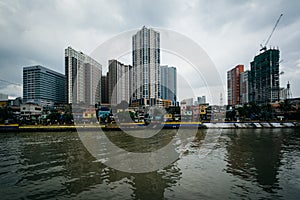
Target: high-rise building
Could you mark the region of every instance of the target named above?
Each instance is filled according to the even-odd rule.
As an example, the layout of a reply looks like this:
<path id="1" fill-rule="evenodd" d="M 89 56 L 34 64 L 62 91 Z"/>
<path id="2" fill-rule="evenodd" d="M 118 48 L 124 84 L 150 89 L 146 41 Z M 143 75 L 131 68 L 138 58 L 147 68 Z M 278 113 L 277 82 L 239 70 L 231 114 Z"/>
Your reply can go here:
<path id="1" fill-rule="evenodd" d="M 132 66 L 128 65 L 124 65 L 124 64 L 116 60 L 109 60 L 108 84 L 108 102 L 112 105 L 116 105 L 120 103 L 122 102 L 120 101 L 126 101 L 129 105 L 130 103 L 131 98 L 132 80 Z"/>
<path id="2" fill-rule="evenodd" d="M 227 72 L 227 83 L 228 101 L 228 105 L 236 105 L 240 104 L 240 75 L 243 71 L 244 73 L 244 65 L 237 65 L 236 67 L 232 69 Z"/>
<path id="3" fill-rule="evenodd" d="M 65 72 L 67 81 L 66 85 L 67 97 L 67 103 L 74 103 L 72 104 L 84 103 L 87 105 L 93 105 L 101 101 L 101 82 L 102 66 L 96 61 L 92 58 L 82 53 L 75 50 L 69 47 L 65 51 Z"/>
<path id="4" fill-rule="evenodd" d="M 23 99 L 25 103 L 30 102 L 35 103 L 41 105 L 50 105 L 54 103 L 65 103 L 66 99 L 65 92 L 66 77 L 62 74 L 39 65 L 34 66 L 23 67 Z"/>
<path id="5" fill-rule="evenodd" d="M 162 66 L 160 67 L 161 87 L 161 98 L 167 100 L 171 100 L 173 103 L 174 104 L 176 103 L 177 93 L 177 71 L 175 67 L 169 67 L 166 65 L 167 66 Z"/>
<path id="6" fill-rule="evenodd" d="M 5 94 L 0 93 L 0 100 L 8 101 L 6 100 L 8 100 L 8 96 L 9 95 Z"/>
<path id="7" fill-rule="evenodd" d="M 85 70 L 85 103 L 88 105 L 93 105 L 96 103 L 102 102 L 101 101 L 101 76 L 102 74 L 101 65 L 91 58 L 87 56 L 85 61 L 86 63 L 84 64 Z"/>
<path id="8" fill-rule="evenodd" d="M 280 53 L 278 49 L 269 49 L 265 51 L 254 57 L 254 60 L 250 63 L 251 67 L 251 101 L 252 101 L 258 104 L 264 104 L 279 101 L 280 86 L 279 83 L 279 53 Z"/>
<path id="9" fill-rule="evenodd" d="M 102 76 L 101 79 L 101 103 L 103 104 L 107 104 L 109 103 L 108 96 L 108 75 L 109 77 L 108 71 L 106 76 Z"/>
<path id="10" fill-rule="evenodd" d="M 203 97 L 197 97 L 197 104 L 206 104 L 206 96 L 201 96 Z"/>
<path id="11" fill-rule="evenodd" d="M 140 30 L 136 34 L 132 36 L 132 44 L 133 66 L 133 101 L 139 105 L 158 105 L 161 97 L 160 90 L 160 33 L 150 28 L 146 28 L 145 26 Z"/>
<path id="12" fill-rule="evenodd" d="M 161 85 L 161 98 L 164 99 L 168 99 L 168 75 L 169 69 L 168 71 L 168 66 L 160 66 L 160 71 L 161 83 L 160 81 Z"/>
<path id="13" fill-rule="evenodd" d="M 193 102 L 194 104 L 193 99 L 194 98 L 188 98 L 183 100 L 182 99 L 181 104 L 185 104 L 187 106 L 193 106 Z"/>
<path id="14" fill-rule="evenodd" d="M 245 71 L 240 74 L 240 104 L 245 104 L 249 103 L 250 87 L 251 89 L 250 84 L 250 75 L 251 75 L 249 70 Z"/>
<path id="15" fill-rule="evenodd" d="M 66 85 L 67 99 L 67 103 L 75 103 L 84 102 L 85 100 L 84 72 L 84 63 L 85 57 L 83 53 L 79 52 L 78 52 L 70 47 L 68 47 L 65 51 L 65 65 Z"/>

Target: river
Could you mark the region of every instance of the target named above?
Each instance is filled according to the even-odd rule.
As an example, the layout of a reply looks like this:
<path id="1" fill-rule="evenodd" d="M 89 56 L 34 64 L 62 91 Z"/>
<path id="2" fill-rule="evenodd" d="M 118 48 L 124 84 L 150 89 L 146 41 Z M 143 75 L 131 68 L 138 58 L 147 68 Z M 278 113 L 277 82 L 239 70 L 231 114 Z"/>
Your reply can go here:
<path id="1" fill-rule="evenodd" d="M 195 137 L 189 139 L 188 145 L 178 159 L 162 169 L 144 173 L 131 173 L 119 171 L 107 166 L 100 162 L 95 162 L 95 159 L 84 146 L 77 132 L 66 132 L 0 133 L 0 191 L 1 199 L 127 199 L 300 199 L 300 129 L 282 129 L 229 129 L 223 130 L 214 145 L 203 145 L 209 130 L 199 130 Z M 144 151 L 147 145 L 132 145 L 133 140 L 128 139 L 119 132 L 112 132 L 106 133 L 118 136 L 124 147 L 128 147 L 136 151 Z M 204 157 L 199 156 L 200 150 L 210 152 Z M 162 140 L 159 136 L 156 140 Z"/>

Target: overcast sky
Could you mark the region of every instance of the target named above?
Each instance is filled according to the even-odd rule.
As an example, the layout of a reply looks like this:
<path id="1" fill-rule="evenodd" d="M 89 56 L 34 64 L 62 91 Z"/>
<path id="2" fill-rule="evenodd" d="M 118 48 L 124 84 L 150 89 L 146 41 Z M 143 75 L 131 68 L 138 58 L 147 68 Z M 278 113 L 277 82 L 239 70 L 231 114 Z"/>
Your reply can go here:
<path id="1" fill-rule="evenodd" d="M 154 1 L 128 0 L 112 1 L 47 0 L 40 1 L 28 0 L 21 1 L 11 0 L 0 0 L 0 93 L 4 93 L 14 97 L 22 95 L 22 77 L 22 67 L 39 64 L 64 74 L 64 49 L 70 46 L 89 55 L 97 46 L 116 35 L 129 30 L 140 28 L 144 25 L 148 27 L 157 27 L 178 32 L 192 39 L 202 47 L 214 63 L 220 74 L 225 86 L 226 78 L 226 72 L 238 64 L 244 64 L 248 70 L 250 63 L 259 52 L 260 44 L 265 42 L 272 30 L 279 15 L 283 12 L 283 16 L 268 45 L 279 47 L 281 56 L 280 71 L 284 72 L 280 80 L 282 87 L 290 80 L 293 97 L 300 97 L 300 11 L 300 1 L 278 1 L 274 0 L 254 1 L 239 1 L 235 0 L 213 1 L 183 1 L 177 0 Z M 205 92 L 198 92 L 198 95 L 205 95 Z M 18 84 L 13 85 L 7 82 Z"/>

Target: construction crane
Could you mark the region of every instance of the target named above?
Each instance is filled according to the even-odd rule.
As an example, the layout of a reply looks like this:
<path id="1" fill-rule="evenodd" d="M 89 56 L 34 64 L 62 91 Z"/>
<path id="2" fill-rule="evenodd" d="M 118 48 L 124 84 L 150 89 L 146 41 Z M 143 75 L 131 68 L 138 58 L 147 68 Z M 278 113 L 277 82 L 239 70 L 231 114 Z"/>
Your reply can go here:
<path id="1" fill-rule="evenodd" d="M 271 33 L 265 43 L 264 46 L 261 44 L 260 43 L 261 48 L 260 51 L 263 51 L 267 49 L 266 47 L 275 30 L 280 20 L 283 15 L 284 14 L 280 14 L 280 15 L 277 21 L 276 22 L 276 23 L 272 31 L 271 32 Z"/>

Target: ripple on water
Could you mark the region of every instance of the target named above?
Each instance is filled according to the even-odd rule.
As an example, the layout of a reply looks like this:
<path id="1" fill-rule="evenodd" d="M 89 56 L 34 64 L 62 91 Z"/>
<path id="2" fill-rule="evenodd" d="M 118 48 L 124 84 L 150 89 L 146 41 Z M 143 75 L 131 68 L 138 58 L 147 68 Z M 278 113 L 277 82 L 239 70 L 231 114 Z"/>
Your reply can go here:
<path id="1" fill-rule="evenodd" d="M 194 138 L 188 138 L 188 142 L 180 146 L 182 141 L 178 141 L 179 152 L 184 152 L 178 160 L 163 169 L 153 172 L 138 174 L 132 174 L 118 171 L 110 168 L 95 159 L 83 146 L 77 134 L 72 132 L 58 133 L 36 133 L 0 134 L 0 187 L 1 199 L 119 199 L 221 199 L 300 199 L 300 137 L 297 129 L 263 129 L 259 130 L 224 130 L 218 140 L 204 141 L 207 131 L 202 129 Z M 122 144 L 135 151 L 140 147 L 116 132 L 112 132 L 113 139 L 125 142 Z M 144 147 L 158 144 L 162 141 L 150 140 L 150 144 L 141 144 Z M 207 156 L 201 157 L 201 152 Z"/>

